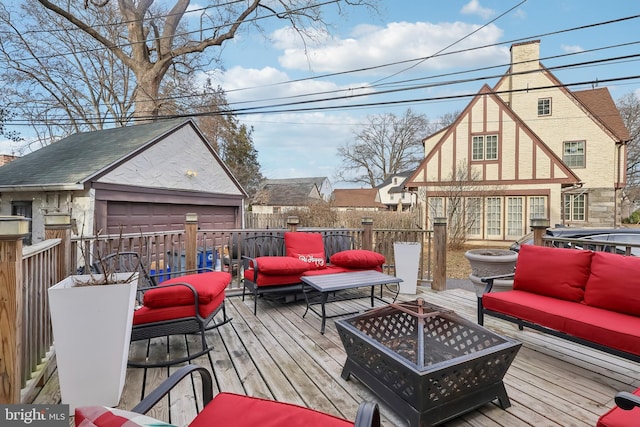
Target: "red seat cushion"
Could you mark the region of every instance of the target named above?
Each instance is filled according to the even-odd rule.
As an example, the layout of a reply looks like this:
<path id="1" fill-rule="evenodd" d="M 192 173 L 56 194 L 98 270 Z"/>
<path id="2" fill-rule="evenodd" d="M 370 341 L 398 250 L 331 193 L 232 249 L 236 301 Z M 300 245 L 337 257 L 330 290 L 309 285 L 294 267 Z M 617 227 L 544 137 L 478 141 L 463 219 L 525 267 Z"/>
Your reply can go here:
<path id="1" fill-rule="evenodd" d="M 372 251 L 355 249 L 357 250 L 349 250 L 338 252 L 330 257 L 330 263 L 343 267 L 358 269 L 366 269 L 380 267 L 387 261 L 383 255 Z"/>
<path id="2" fill-rule="evenodd" d="M 590 274 L 592 251 L 545 247 L 532 245 L 523 245 L 520 249 L 516 265 L 513 289 L 530 292 L 571 301 L 582 301 L 586 284 Z"/>
<path id="3" fill-rule="evenodd" d="M 584 304 L 541 295 L 529 292 L 515 290 L 511 291 L 484 294 L 482 298 L 483 306 L 487 309 L 510 315 L 531 322 L 612 348 L 628 352 L 640 356 L 640 317 L 625 314 L 590 306 Z"/>
<path id="4" fill-rule="evenodd" d="M 171 286 L 167 287 L 166 285 L 178 283 L 187 283 L 192 286 L 197 291 L 200 304 L 208 304 L 220 294 L 224 291 L 231 281 L 231 275 L 226 272 L 208 272 L 206 273 L 194 274 L 176 277 L 165 281 L 158 285 L 156 289 L 152 289 L 145 292 L 143 298 L 144 307 L 155 308 L 171 307 L 183 305 L 194 305 L 194 300 L 193 293 L 187 286 Z"/>
<path id="5" fill-rule="evenodd" d="M 325 268 L 325 261 L 326 257 L 322 235 L 318 233 L 294 232 L 284 232 L 285 249 L 287 256 L 297 258 L 309 264 L 310 269 L 318 269 Z"/>
<path id="6" fill-rule="evenodd" d="M 257 278 L 254 269 L 245 269 L 244 272 L 244 279 L 256 284 L 259 287 L 264 286 L 268 286 L 285 285 L 301 283 L 300 277 L 301 275 L 300 273 L 294 274 L 284 274 L 280 275 L 268 274 L 263 274 L 259 268 Z"/>
<path id="7" fill-rule="evenodd" d="M 153 308 L 144 306 L 134 311 L 133 321 L 133 325 L 147 324 L 160 321 L 181 319 L 195 316 L 195 307 L 192 303 L 191 305 L 179 305 L 157 308 Z M 200 317 L 205 318 L 209 317 L 224 301 L 225 294 L 224 290 L 218 294 L 209 302 L 205 304 L 199 303 L 199 310 Z"/>
<path id="8" fill-rule="evenodd" d="M 616 406 L 615 406 L 599 418 L 596 427 L 635 427 L 640 426 L 640 408 L 636 407 L 630 410 L 624 410 Z M 634 391 L 633 394 L 640 397 L 640 388 Z"/>
<path id="9" fill-rule="evenodd" d="M 353 423 L 338 417 L 296 405 L 223 392 L 218 394 L 191 423 L 189 427 L 306 427 L 342 427 L 353 426 Z"/>
<path id="10" fill-rule="evenodd" d="M 640 258 L 603 252 L 596 252 L 593 256 L 591 267 L 591 273 L 585 289 L 584 304 L 633 315 L 640 316 Z"/>

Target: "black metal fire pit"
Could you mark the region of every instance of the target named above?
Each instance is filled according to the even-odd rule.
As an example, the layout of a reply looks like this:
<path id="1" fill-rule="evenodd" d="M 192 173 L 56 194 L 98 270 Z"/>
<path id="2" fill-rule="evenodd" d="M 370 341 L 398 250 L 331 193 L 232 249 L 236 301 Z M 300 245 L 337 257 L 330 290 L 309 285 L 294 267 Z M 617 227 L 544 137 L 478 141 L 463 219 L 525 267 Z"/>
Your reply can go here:
<path id="1" fill-rule="evenodd" d="M 503 383 L 503 378 L 521 346 L 520 342 L 498 335 L 443 308 L 419 299 L 411 302 L 392 304 L 335 322 L 347 354 L 342 376 L 347 381 L 352 373 L 384 401 L 407 419 L 412 427 L 437 425 L 497 399 L 503 410 L 511 405 Z"/>

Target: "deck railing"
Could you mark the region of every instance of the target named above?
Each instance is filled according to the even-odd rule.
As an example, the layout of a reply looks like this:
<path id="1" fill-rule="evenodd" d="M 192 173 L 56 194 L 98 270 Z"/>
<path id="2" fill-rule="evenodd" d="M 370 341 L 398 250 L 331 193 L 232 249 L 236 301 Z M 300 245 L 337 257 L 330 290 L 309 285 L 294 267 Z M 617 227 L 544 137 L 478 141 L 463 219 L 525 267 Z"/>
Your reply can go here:
<path id="1" fill-rule="evenodd" d="M 47 289 L 69 275 L 77 272 L 84 264 L 116 251 L 136 251 L 152 274 L 170 275 L 170 269 L 216 267 L 215 260 L 220 259 L 221 269 L 231 272 L 233 277 L 228 294 L 242 290 L 242 242 L 251 236 L 282 233 L 293 228 L 265 229 L 198 230 L 197 222 L 186 221 L 184 230 L 162 232 L 91 236 L 71 239 L 70 224 L 45 226 L 45 241 L 31 246 L 22 246 L 22 236 L 6 236 L 0 240 L 0 330 L 3 345 L 0 351 L 0 375 L 3 385 L 0 389 L 0 403 L 30 403 L 39 391 L 49 374 L 55 367 L 55 354 L 49 310 Z M 422 242 L 422 253 L 418 280 L 431 280 L 433 232 L 417 230 L 374 230 L 371 223 L 363 224 L 363 228 L 345 229 L 297 228 L 297 231 L 312 231 L 324 234 L 350 235 L 354 249 L 371 249 L 383 254 L 387 260 L 387 272 L 394 275 L 393 243 L 397 241 Z M 11 262 L 10 252 L 21 262 Z"/>

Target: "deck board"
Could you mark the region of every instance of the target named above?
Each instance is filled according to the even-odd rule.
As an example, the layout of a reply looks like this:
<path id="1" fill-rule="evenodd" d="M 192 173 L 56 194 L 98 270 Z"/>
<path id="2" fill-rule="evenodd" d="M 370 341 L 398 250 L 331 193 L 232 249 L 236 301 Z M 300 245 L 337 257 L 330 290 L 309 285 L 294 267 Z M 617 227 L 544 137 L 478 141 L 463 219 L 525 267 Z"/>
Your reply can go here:
<path id="1" fill-rule="evenodd" d="M 227 311 L 232 321 L 216 330 L 209 331 L 206 337 L 215 350 L 195 360 L 214 374 L 214 392 L 227 391 L 300 404 L 350 419 L 354 417 L 359 401 L 377 399 L 370 390 L 353 377 L 345 382 L 340 375 L 346 356 L 334 323 L 328 319 L 325 335 L 320 334 L 320 318 L 310 311 L 303 319 L 305 301 L 282 303 L 261 298 L 258 303 L 258 316 L 253 315 L 253 300 L 234 296 L 227 298 Z M 492 402 L 445 424 L 452 427 L 496 426 L 594 426 L 599 416 L 613 406 L 613 397 L 618 390 L 632 391 L 640 385 L 640 365 L 593 349 L 530 330 L 519 331 L 515 325 L 498 319 L 487 317 L 484 325 L 495 332 L 520 340 L 523 345 L 505 378 L 505 384 L 512 406 L 505 411 Z M 199 388 L 199 379 L 194 375 L 194 382 L 184 381 L 178 390 L 154 409 L 149 415 L 180 425 L 186 425 L 195 415 L 195 400 L 193 390 Z M 175 368 L 144 369 L 128 368 L 126 385 L 119 407 L 130 410 L 139 400 L 144 386 L 147 393 L 168 375 Z M 457 289 L 438 292 L 420 286 L 420 296 L 431 302 L 454 310 L 474 322 L 476 315 L 476 298 L 472 291 Z M 35 403 L 58 403 L 57 378 L 54 373 Z M 383 426 L 406 426 L 402 416 L 381 403 Z M 171 337 L 171 352 L 184 351 L 187 346 L 196 351 L 200 345 L 198 337 L 189 337 L 187 344 L 182 337 Z M 331 310 L 349 310 L 368 307 L 368 298 L 360 301 L 335 302 Z M 165 350 L 163 339 L 152 340 L 150 351 L 151 357 L 163 357 Z M 143 358 L 147 348 L 142 341 L 131 345 L 130 357 Z M 416 296 L 401 295 L 399 299 L 408 300 Z"/>

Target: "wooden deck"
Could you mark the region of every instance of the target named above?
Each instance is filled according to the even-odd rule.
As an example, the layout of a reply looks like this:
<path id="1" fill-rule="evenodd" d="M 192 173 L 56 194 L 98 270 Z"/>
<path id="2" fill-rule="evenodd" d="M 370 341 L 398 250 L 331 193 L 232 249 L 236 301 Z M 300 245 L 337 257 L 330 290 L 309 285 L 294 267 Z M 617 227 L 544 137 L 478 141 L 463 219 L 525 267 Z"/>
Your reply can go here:
<path id="1" fill-rule="evenodd" d="M 320 320 L 313 312 L 302 318 L 305 308 L 304 301 L 281 304 L 262 299 L 258 306 L 258 317 L 252 314 L 252 298 L 228 297 L 227 309 L 233 321 L 208 334 L 216 349 L 196 362 L 207 367 L 214 373 L 216 389 L 301 404 L 350 419 L 354 418 L 358 403 L 363 400 L 376 400 L 375 396 L 354 378 L 344 382 L 340 375 L 346 356 L 333 321 L 328 321 L 326 334 L 319 334 Z M 613 405 L 613 397 L 618 390 L 630 391 L 640 386 L 640 365 L 530 330 L 520 331 L 512 324 L 488 317 L 485 326 L 501 334 L 523 341 L 523 346 L 505 377 L 505 383 L 512 406 L 504 411 L 494 404 L 488 404 L 446 424 L 450 426 L 594 426 L 598 417 Z M 170 400 L 158 405 L 150 415 L 178 425 L 186 425 L 195 416 L 193 389 L 190 381 L 183 381 L 177 393 L 173 393 Z M 129 369 L 120 408 L 130 409 L 140 399 L 144 386 L 147 392 L 166 377 L 168 369 Z M 475 321 L 475 295 L 470 291 L 459 289 L 436 292 L 426 288 L 419 288 L 422 297 L 431 302 L 454 310 L 461 315 Z M 55 373 L 34 403 L 55 403 L 59 397 Z M 406 424 L 401 415 L 381 404 L 384 426 L 402 426 Z M 142 357 L 147 348 L 141 342 L 131 346 L 131 357 Z M 184 351 L 184 340 L 172 337 L 171 350 Z M 161 339 L 151 345 L 152 357 L 166 348 Z M 335 308 L 349 308 L 354 302 L 335 303 Z M 414 296 L 401 295 L 401 299 L 414 299 Z"/>

